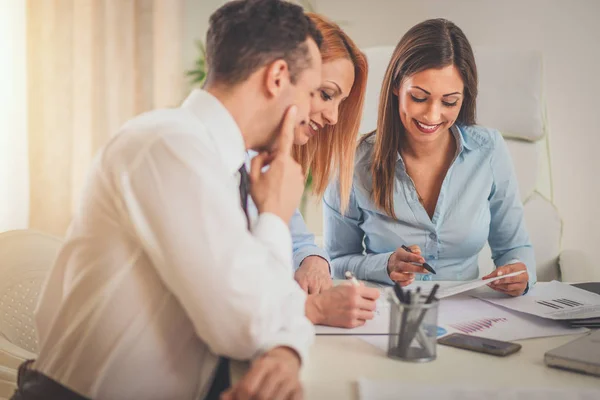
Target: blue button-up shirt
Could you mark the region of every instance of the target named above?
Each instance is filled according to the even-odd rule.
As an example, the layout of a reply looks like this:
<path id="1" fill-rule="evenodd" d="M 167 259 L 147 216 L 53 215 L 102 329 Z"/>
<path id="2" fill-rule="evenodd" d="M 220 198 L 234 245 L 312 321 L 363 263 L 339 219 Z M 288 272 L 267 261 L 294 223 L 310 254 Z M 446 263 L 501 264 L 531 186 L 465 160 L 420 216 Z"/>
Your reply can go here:
<path id="1" fill-rule="evenodd" d="M 329 264 L 330 260 L 326 251 L 319 247 L 315 243 L 315 236 L 309 231 L 299 210 L 296 210 L 289 224 L 293 245 L 293 270 L 297 270 L 304 259 L 310 256 L 318 256 L 325 259 Z M 258 216 L 258 211 L 250 196 L 248 202 L 248 212 L 251 220 L 255 220 Z M 248 172 L 250 169 L 250 161 L 257 153 L 249 150 L 246 165 Z"/>
<path id="2" fill-rule="evenodd" d="M 525 264 L 529 274 L 529 288 L 536 282 L 534 253 L 524 224 L 523 208 L 518 191 L 518 185 L 506 143 L 498 131 L 476 126 L 454 127 L 450 130 L 457 141 L 457 154 L 444 179 L 433 217 L 429 216 L 420 202 L 414 185 L 406 170 L 402 157 L 398 153 L 394 187 L 394 209 L 397 219 L 391 219 L 371 201 L 372 180 L 371 169 L 375 137 L 370 137 L 358 146 L 353 183 L 348 209 L 343 217 L 340 212 L 340 198 L 338 182 L 334 182 L 328 187 L 324 199 L 324 232 L 325 248 L 332 260 L 331 265 L 335 277 L 343 277 L 345 271 L 351 271 L 357 278 L 393 284 L 388 274 L 387 265 L 390 255 L 402 245 L 419 245 L 424 258 L 436 271 L 436 275 L 416 275 L 416 279 L 435 280 L 474 280 L 479 276 L 478 257 L 487 240 L 492 250 L 492 257 L 497 267 L 518 260 Z"/>

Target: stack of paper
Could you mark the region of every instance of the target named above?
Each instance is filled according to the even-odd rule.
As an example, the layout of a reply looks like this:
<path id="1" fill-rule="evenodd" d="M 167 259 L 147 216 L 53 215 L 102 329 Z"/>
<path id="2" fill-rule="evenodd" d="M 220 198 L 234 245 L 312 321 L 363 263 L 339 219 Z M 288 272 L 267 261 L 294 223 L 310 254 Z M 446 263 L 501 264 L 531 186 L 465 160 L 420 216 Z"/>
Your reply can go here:
<path id="1" fill-rule="evenodd" d="M 494 339 L 508 341 L 551 336 L 558 336 L 582 333 L 587 329 L 572 329 L 565 324 L 557 321 L 553 321 L 539 317 L 514 311 L 485 302 L 464 294 L 441 301 L 437 323 L 450 333 L 456 332 Z"/>
<path id="2" fill-rule="evenodd" d="M 495 292 L 476 293 L 475 296 L 488 302 L 513 310 L 548 319 L 570 322 L 576 325 L 594 324 L 596 322 L 600 323 L 600 295 L 556 281 L 545 283 L 538 283 L 527 295 L 509 299 L 505 295 Z"/>
<path id="3" fill-rule="evenodd" d="M 465 294 L 461 294 L 441 300 L 438 312 L 438 337 L 453 333 L 460 333 L 504 341 L 510 341 L 542 337 L 570 335 L 586 332 L 586 328 L 572 328 L 563 322 L 555 321 L 510 310 L 483 301 Z M 365 335 L 359 338 L 387 353 L 388 340 L 387 336 Z M 389 316 L 378 323 L 379 329 L 384 329 L 384 325 L 389 323 Z M 336 328 L 328 328 L 335 331 Z M 389 328 L 385 330 L 386 334 Z"/>
<path id="4" fill-rule="evenodd" d="M 461 293 L 484 285 L 490 281 L 477 280 L 472 282 L 442 282 L 439 292 L 441 298 L 438 313 L 439 336 L 456 332 L 507 341 L 531 338 L 575 334 L 585 332 L 586 328 L 572 328 L 565 321 L 551 320 L 600 315 L 600 295 L 591 293 L 556 282 L 548 283 L 540 283 L 533 288 L 528 295 L 514 298 L 487 288 L 480 288 L 481 292 Z M 355 335 L 379 348 L 383 351 L 387 351 L 389 328 L 390 306 L 387 299 L 388 290 L 382 290 L 382 294 L 377 303 L 377 309 L 374 319 L 366 322 L 364 326 L 352 329 L 316 326 L 316 335 Z M 419 282 L 422 293 L 427 293 L 435 283 L 431 282 Z M 542 313 L 527 312 L 527 309 L 536 310 L 542 306 Z M 572 313 L 564 313 L 567 307 Z M 414 289 L 416 284 L 406 287 Z M 556 317 L 549 319 L 548 315 Z"/>

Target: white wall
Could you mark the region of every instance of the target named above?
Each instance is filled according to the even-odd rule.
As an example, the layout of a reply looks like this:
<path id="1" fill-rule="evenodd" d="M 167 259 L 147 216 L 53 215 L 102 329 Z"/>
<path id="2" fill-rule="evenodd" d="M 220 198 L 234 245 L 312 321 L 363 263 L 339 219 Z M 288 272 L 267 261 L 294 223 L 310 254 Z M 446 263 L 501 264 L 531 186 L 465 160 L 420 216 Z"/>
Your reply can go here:
<path id="1" fill-rule="evenodd" d="M 6 0 L 0 0 L 0 232 L 15 229 L 22 229 L 28 227 L 29 207 L 29 181 L 27 136 L 26 97 L 26 40 L 25 3 L 20 1 Z"/>
<path id="2" fill-rule="evenodd" d="M 481 45 L 541 50 L 544 56 L 544 85 L 550 130 L 554 183 L 554 200 L 564 219 L 563 248 L 574 248 L 585 252 L 590 260 L 595 260 L 593 250 L 600 242 L 600 127 L 595 117 L 599 116 L 600 94 L 600 27 L 596 20 L 600 15 L 600 1 L 592 0 L 499 0 L 316 0 L 317 11 L 336 21 L 342 22 L 344 28 L 359 46 L 394 45 L 411 26 L 428 18 L 443 17 L 451 20 L 462 28 L 473 45 Z M 201 21 L 186 32 L 197 37 L 204 36 L 208 16 L 200 14 L 204 10 L 214 10 L 222 1 L 212 0 L 196 2 L 188 0 L 188 5 L 203 3 L 188 9 L 188 21 Z M 308 223 L 318 234 L 321 224 L 319 212 L 311 209 Z"/>

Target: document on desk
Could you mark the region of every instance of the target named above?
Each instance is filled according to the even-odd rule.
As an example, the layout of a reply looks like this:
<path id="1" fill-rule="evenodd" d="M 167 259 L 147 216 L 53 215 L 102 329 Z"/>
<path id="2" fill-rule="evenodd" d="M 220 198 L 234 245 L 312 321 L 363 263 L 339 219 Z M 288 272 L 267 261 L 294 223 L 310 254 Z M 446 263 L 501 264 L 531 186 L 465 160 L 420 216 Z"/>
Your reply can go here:
<path id="1" fill-rule="evenodd" d="M 365 323 L 365 325 L 351 329 L 347 328 L 340 328 L 318 325 L 315 326 L 316 335 L 385 335 L 386 341 L 389 330 L 390 307 L 385 290 L 382 290 L 381 296 L 377 301 L 375 314 L 373 319 Z"/>
<path id="2" fill-rule="evenodd" d="M 538 283 L 524 296 L 509 298 L 505 295 L 501 293 L 489 291 L 473 294 L 477 297 L 491 303 L 520 312 L 526 313 L 545 318 L 556 320 L 568 320 L 573 319 L 596 318 L 600 317 L 600 295 L 584 290 L 556 281 L 550 282 L 542 282 Z"/>
<path id="3" fill-rule="evenodd" d="M 428 281 L 415 281 L 405 289 L 413 290 L 420 286 L 423 294 L 428 294 L 436 283 L 440 284 L 440 288 L 435 296 L 440 299 L 445 298 L 471 290 L 488 284 L 497 280 L 522 274 L 526 271 L 517 271 L 503 276 L 486 279 L 480 279 L 464 282 L 446 281 L 442 282 Z"/>
<path id="4" fill-rule="evenodd" d="M 467 388 L 456 386 L 409 386 L 403 382 L 378 381 L 362 378 L 358 380 L 359 400 L 395 400 L 400 398 L 404 400 L 427 400 L 431 399 L 444 400 L 482 399 L 491 400 L 596 400 L 600 398 L 600 390 L 592 389 L 565 388 L 525 387 L 521 388 L 507 387 L 496 388 L 484 387 L 471 387 Z"/>
<path id="5" fill-rule="evenodd" d="M 450 298 L 442 299 L 439 306 L 438 315 L 438 337 L 453 333 L 460 333 L 504 341 L 510 341 L 534 338 L 577 334 L 586 332 L 587 328 L 572 328 L 560 321 L 555 321 L 510 310 L 461 293 Z M 386 352 L 388 341 L 387 336 L 372 336 L 360 336 L 360 339 Z"/>
<path id="6" fill-rule="evenodd" d="M 583 333 L 588 330 L 584 328 L 571 328 L 564 323 L 518 312 L 495 305 L 470 296 L 466 294 L 462 294 L 441 301 L 438 314 L 438 324 L 449 333 L 461 333 L 499 340 L 510 341 L 542 337 L 559 336 Z"/>

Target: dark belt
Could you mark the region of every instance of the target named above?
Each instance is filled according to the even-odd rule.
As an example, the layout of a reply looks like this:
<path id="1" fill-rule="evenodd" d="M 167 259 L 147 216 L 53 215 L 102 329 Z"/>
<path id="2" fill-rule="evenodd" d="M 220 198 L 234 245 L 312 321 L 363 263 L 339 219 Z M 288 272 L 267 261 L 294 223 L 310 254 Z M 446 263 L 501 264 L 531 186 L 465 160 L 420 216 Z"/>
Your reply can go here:
<path id="1" fill-rule="evenodd" d="M 10 400 L 90 400 L 78 394 L 43 374 L 30 368 L 34 360 L 28 360 L 21 364 L 18 371 L 17 388 Z"/>

